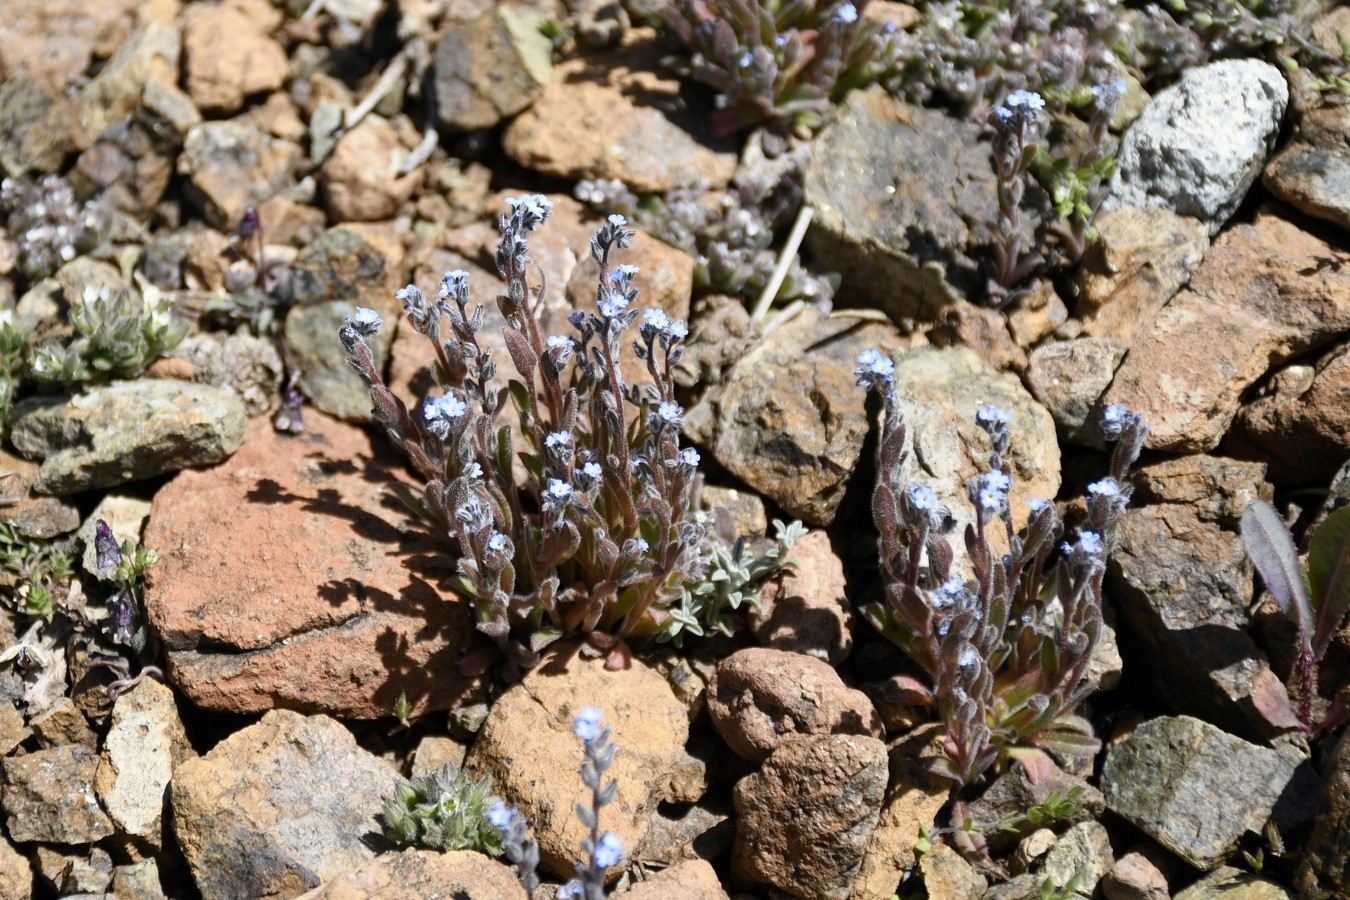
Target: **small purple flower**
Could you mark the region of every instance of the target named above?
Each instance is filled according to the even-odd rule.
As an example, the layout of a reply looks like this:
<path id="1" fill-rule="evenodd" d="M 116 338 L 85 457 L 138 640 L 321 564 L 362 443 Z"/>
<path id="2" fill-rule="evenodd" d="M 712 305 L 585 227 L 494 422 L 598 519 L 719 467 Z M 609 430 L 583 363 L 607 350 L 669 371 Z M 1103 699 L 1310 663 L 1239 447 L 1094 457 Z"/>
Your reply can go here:
<path id="1" fill-rule="evenodd" d="M 108 524 L 104 520 L 100 519 L 96 521 L 95 536 L 96 564 L 99 571 L 105 571 L 118 566 L 122 560 L 122 554 L 119 546 Z"/>

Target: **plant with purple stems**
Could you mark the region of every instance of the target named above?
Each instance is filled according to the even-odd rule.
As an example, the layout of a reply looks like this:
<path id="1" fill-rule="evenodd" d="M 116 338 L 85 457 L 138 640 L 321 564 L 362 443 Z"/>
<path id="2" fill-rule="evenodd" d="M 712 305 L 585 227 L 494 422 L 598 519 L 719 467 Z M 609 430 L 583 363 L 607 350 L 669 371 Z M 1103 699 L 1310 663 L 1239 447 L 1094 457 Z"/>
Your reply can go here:
<path id="1" fill-rule="evenodd" d="M 148 677 L 163 679 L 163 670 L 147 662 L 154 657 L 154 648 L 149 629 L 144 619 L 142 597 L 144 579 L 149 567 L 159 560 L 155 550 L 125 540 L 119 545 L 106 521 L 98 519 L 95 528 L 96 577 L 112 584 L 116 590 L 106 601 L 107 617 L 102 631 L 118 652 L 92 655 L 89 667 L 105 667 L 118 675 L 118 679 L 107 687 L 109 697 L 113 700 Z"/>
<path id="2" fill-rule="evenodd" d="M 423 493 L 404 498 L 458 549 L 458 589 L 473 602 L 476 623 L 515 667 L 533 666 L 545 646 L 566 633 L 579 635 L 613 667 L 625 666 L 631 647 L 654 640 L 676 625 L 669 612 L 707 571 L 711 552 L 697 511 L 699 453 L 679 444 L 684 412 L 674 396 L 673 370 L 683 353 L 686 325 L 656 310 L 647 310 L 632 346 L 646 368 L 647 382 L 629 386 L 621 368 L 625 332 L 638 321 L 636 266 L 614 264 L 614 250 L 626 248 L 633 234 L 622 215 L 611 215 L 591 242 L 591 255 L 600 267 L 595 312 L 576 311 L 569 317 L 576 334 L 544 336 L 536 312 L 544 286 L 528 282 L 528 236 L 548 219 L 553 204 L 541 195 L 509 200 L 510 214 L 500 216 L 497 267 L 508 288 L 496 301 L 508 323 L 502 334 L 517 377 L 500 386 L 496 363 L 479 339 L 484 309 L 471 307 L 467 273 L 450 271 L 442 281 L 438 301 L 430 304 L 414 285 L 397 292 L 413 328 L 427 337 L 437 354 L 434 368 L 442 393 L 428 398 L 411 412 L 385 385 L 366 342 L 382 325 L 375 311 L 360 308 L 340 330 L 349 362 L 370 387 L 376 417 L 427 483 Z M 525 445 L 518 458 L 528 477 L 519 480 L 513 464 L 517 439 Z M 508 399 L 514 408 L 517 428 L 499 420 Z"/>
<path id="3" fill-rule="evenodd" d="M 1001 759 L 1018 760 L 1036 780 L 1048 771 L 1048 750 L 1071 755 L 1091 754 L 1099 745 L 1088 722 L 1075 711 L 1092 688 L 1086 676 L 1102 630 L 1102 582 L 1117 520 L 1124 514 L 1131 491 L 1124 478 L 1141 451 L 1147 428 L 1140 417 L 1118 406 L 1107 407 L 1101 424 L 1105 438 L 1116 443 L 1109 476 L 1088 487 L 1087 516 L 1073 540 L 1061 542 L 1065 527 L 1052 501 L 1031 500 L 1029 520 L 1020 530 L 1014 529 L 1010 504 L 1012 470 L 1008 460 L 1010 413 L 995 407 L 981 407 L 975 418 L 992 443 L 988 469 L 966 485 L 976 516 L 963 535 L 971 578 L 957 569 L 950 541 L 953 519 L 929 485 L 903 481 L 906 433 L 891 360 L 874 349 L 859 355 L 858 383 L 881 397 L 885 412 L 872 514 L 880 534 L 880 563 L 885 589 L 884 601 L 863 607 L 868 620 L 907 654 L 925 673 L 927 680 L 897 675 L 893 688 L 910 703 L 935 708 L 946 726 L 945 751 L 934 770 L 967 786 Z"/>
<path id="4" fill-rule="evenodd" d="M 822 2 L 803 0 L 675 0 L 661 11 L 666 26 L 681 42 L 690 56 L 677 62 L 687 76 L 718 91 L 717 108 L 712 117 L 715 134 L 724 135 L 761 123 L 807 136 L 825 123 L 832 109 L 848 91 L 872 83 L 893 72 L 898 61 L 892 42 L 893 28 L 882 28 L 861 15 L 867 2 Z"/>
<path id="5" fill-rule="evenodd" d="M 1258 499 L 1251 502 L 1241 517 L 1241 534 L 1247 552 L 1274 601 L 1298 625 L 1298 648 L 1293 673 L 1298 701 L 1297 714 L 1305 732 L 1315 733 L 1339 726 L 1350 718 L 1350 699 L 1344 690 L 1336 695 L 1320 721 L 1313 722 L 1313 705 L 1317 692 L 1317 668 L 1350 609 L 1350 508 L 1343 508 L 1330 515 L 1311 535 L 1306 565 L 1300 565 L 1298 551 L 1288 527 L 1271 504 Z"/>
<path id="6" fill-rule="evenodd" d="M 1021 205 L 1030 177 L 1030 166 L 1038 151 L 1045 100 L 1037 93 L 1019 90 L 1009 95 L 1004 102 L 990 113 L 988 120 L 994 131 L 993 145 L 999 213 L 999 221 L 993 248 L 994 255 L 987 285 L 990 301 L 1000 308 L 1011 300 L 1013 288 L 1046 262 L 1042 254 L 1034 252 L 1023 255 L 1024 245 L 1032 243 L 1032 238 L 1025 234 L 1021 220 Z"/>

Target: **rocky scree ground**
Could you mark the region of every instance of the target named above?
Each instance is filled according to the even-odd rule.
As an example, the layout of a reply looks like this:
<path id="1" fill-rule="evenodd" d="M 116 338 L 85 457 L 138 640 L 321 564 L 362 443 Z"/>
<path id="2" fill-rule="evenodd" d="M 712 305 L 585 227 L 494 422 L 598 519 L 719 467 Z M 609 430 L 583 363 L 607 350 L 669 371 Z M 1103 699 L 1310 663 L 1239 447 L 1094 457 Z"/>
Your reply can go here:
<path id="1" fill-rule="evenodd" d="M 395 847 L 382 839 L 379 812 L 404 778 L 461 766 L 529 817 L 543 858 L 544 897 L 581 862 L 575 714 L 595 705 L 614 732 L 618 797 L 601 815 L 628 853 L 610 874 L 612 895 L 657 898 L 1325 898 L 1350 895 L 1350 736 L 1302 733 L 1291 700 L 1296 639 L 1248 561 L 1237 529 L 1250 503 L 1277 499 L 1302 537 L 1350 498 L 1350 104 L 1309 100 L 1305 78 L 1250 54 L 1188 66 L 1175 77 L 1134 77 L 1108 135 L 1117 164 L 1083 253 L 1026 276 L 1000 304 L 985 290 L 1001 219 L 989 126 L 934 94 L 921 106 L 885 82 L 838 95 L 812 126 L 731 128 L 706 87 L 681 79 L 678 46 L 649 2 L 566 2 L 9 0 L 0 27 L 0 164 L 7 196 L 0 236 L 0 321 L 5 390 L 0 502 L 0 897 L 525 897 L 502 857 Z M 552 202 L 552 219 L 531 241 L 546 334 L 593 305 L 597 269 L 585 251 L 612 198 L 628 198 L 641 303 L 689 323 L 688 351 L 676 373 L 686 437 L 703 453 L 706 509 L 761 548 L 776 516 L 805 522 L 793 569 L 734 617 L 734 634 L 641 652 L 618 672 L 564 640 L 519 679 L 463 663 L 478 636 L 469 604 L 453 590 L 443 545 L 414 526 L 389 489 L 416 482 L 374 422 L 368 390 L 343 361 L 337 330 L 360 307 L 385 320 L 371 351 L 394 391 L 409 401 L 426 396 L 431 350 L 405 321 L 395 291 L 462 269 L 487 310 L 482 342 L 505 363 L 495 225 L 506 198 L 539 192 Z M 965 487 L 989 452 L 974 412 L 994 404 L 1011 417 L 1014 519 L 1039 497 L 1081 516 L 1080 493 L 1105 467 L 1097 425 L 1110 403 L 1142 413 L 1151 427 L 1104 586 L 1107 628 L 1088 677 L 1097 690 L 1083 709 L 1104 746 L 1091 760 L 1060 759 L 1047 773 L 1004 763 L 965 789 L 932 774 L 943 732 L 890 689 L 912 666 L 857 613 L 881 593 L 870 515 L 878 412 L 854 383 L 857 355 L 874 347 L 893 357 L 914 469 L 966 525 Z M 935 20 L 932 9 L 879 0 L 828 7 L 901 35 Z M 100 558 L 97 524 L 158 554 L 146 573 L 118 581 Z M 1350 630 L 1334 634 L 1316 684 L 1319 711 L 1348 683 Z M 1330 53 L 1350 37 L 1350 10 L 1308 8 L 1306 34 Z M 1040 242 L 1054 213 L 1035 186 L 1023 203 Z M 122 320 L 80 324 L 116 298 L 131 298 Z M 76 348 L 39 366 L 34 347 Z M 767 283 L 780 255 L 788 279 Z"/>

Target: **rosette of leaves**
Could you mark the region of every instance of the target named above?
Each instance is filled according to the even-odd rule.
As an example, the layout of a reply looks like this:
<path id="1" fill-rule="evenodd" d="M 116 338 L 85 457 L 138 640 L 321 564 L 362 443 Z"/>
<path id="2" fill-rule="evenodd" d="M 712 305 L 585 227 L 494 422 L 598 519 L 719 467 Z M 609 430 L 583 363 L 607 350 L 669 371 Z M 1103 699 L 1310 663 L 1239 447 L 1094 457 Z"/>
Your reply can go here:
<path id="1" fill-rule="evenodd" d="M 397 846 L 445 851 L 472 850 L 496 856 L 502 853 L 501 834 L 487 821 L 486 814 L 492 803 L 489 778 L 473 779 L 449 762 L 441 770 L 403 782 L 396 788 L 394 796 L 385 802 L 380 818 L 385 838 Z"/>
<path id="2" fill-rule="evenodd" d="M 1313 704 L 1317 691 L 1317 668 L 1350 609 L 1350 507 L 1343 508 L 1327 517 L 1310 538 L 1306 565 L 1300 563 L 1299 553 L 1287 525 L 1272 505 L 1258 498 L 1249 505 L 1241 517 L 1241 535 L 1248 554 L 1270 594 L 1282 611 L 1292 618 L 1298 629 L 1298 645 L 1293 674 L 1298 702 L 1297 715 L 1306 732 L 1314 733 L 1335 727 L 1350 719 L 1350 700 L 1344 692 L 1338 693 L 1319 722 L 1313 720 Z"/>
<path id="3" fill-rule="evenodd" d="M 1116 442 L 1109 476 L 1089 486 L 1086 517 L 1074 540 L 1060 542 L 1066 529 L 1052 501 L 1031 500 L 1028 521 L 1019 529 L 1013 525 L 1010 500 L 1013 473 L 1007 457 L 1011 416 L 1004 410 L 983 406 L 975 418 L 992 443 L 988 469 L 966 485 L 976 516 L 963 535 L 970 578 L 954 567 L 956 551 L 948 537 L 953 519 L 930 486 L 902 480 L 906 457 L 904 420 L 895 391 L 892 362 L 874 350 L 859 357 L 858 382 L 880 395 L 885 407 L 873 516 L 880 534 L 880 564 L 885 598 L 862 609 L 870 623 L 907 653 L 927 677 L 898 676 L 893 680 L 897 695 L 936 711 L 946 726 L 943 757 L 934 762 L 934 771 L 968 786 L 1000 760 L 1017 760 L 1038 780 L 1050 771 L 1049 750 L 1072 756 L 1091 755 L 1101 746 L 1077 708 L 1093 688 L 1087 673 L 1102 632 L 1102 584 L 1116 524 L 1125 511 L 1131 490 L 1124 480 L 1141 449 L 1147 429 L 1141 418 L 1115 405 L 1104 412 L 1103 436 Z"/>
<path id="4" fill-rule="evenodd" d="M 807 530 L 799 520 L 790 524 L 774 519 L 775 539 L 763 553 L 755 553 L 744 539 L 738 537 L 732 543 L 714 542 L 707 575 L 701 581 L 686 586 L 679 607 L 671 609 L 668 617 L 663 621 L 657 640 L 671 642 L 682 647 L 685 635 L 700 636 L 713 633 L 731 637 L 737 624 L 732 616 L 743 608 L 758 607 L 761 585 L 797 565 L 787 556 L 796 542 Z"/>
<path id="5" fill-rule="evenodd" d="M 805 0 L 676 0 L 661 11 L 666 26 L 682 42 L 689 56 L 675 62 L 686 76 L 717 91 L 717 108 L 712 117 L 714 133 L 721 136 L 762 123 L 807 136 L 825 123 L 833 106 L 849 91 L 881 79 L 895 68 L 897 57 L 888 32 L 860 15 L 867 0 L 858 3 Z"/>
<path id="6" fill-rule="evenodd" d="M 75 335 L 65 345 L 51 340 L 36 348 L 28 365 L 33 379 L 43 384 L 72 385 L 138 376 L 157 358 L 176 347 L 187 334 L 188 326 L 173 315 L 170 300 L 143 301 L 125 290 L 113 291 L 104 288 L 88 291 L 70 308 L 69 319 Z"/>
<path id="7" fill-rule="evenodd" d="M 511 214 L 500 217 L 497 268 L 508 289 L 495 299 L 507 322 L 502 334 L 516 377 L 498 380 L 496 362 L 480 340 L 485 311 L 472 307 L 467 273 L 446 273 L 437 302 L 429 303 L 414 285 L 399 291 L 411 326 L 429 339 L 435 354 L 434 373 L 442 392 L 410 410 L 385 384 L 366 341 L 382 325 L 375 311 L 360 308 L 339 332 L 351 364 L 370 387 L 375 415 L 427 484 L 421 493 L 406 498 L 455 547 L 458 590 L 473 602 L 476 625 L 514 666 L 533 666 L 545 646 L 565 634 L 578 635 L 613 668 L 625 665 L 631 647 L 652 641 L 689 584 L 703 578 L 711 548 L 695 506 L 700 454 L 679 444 L 684 412 L 674 397 L 673 369 L 682 356 L 686 327 L 658 310 L 646 310 L 635 341 L 624 337 L 638 320 L 636 266 L 614 264 L 613 252 L 627 247 L 633 234 L 622 215 L 611 215 L 590 244 L 599 268 L 595 312 L 579 310 L 569 318 L 574 334 L 544 336 L 537 317 L 543 285 L 530 282 L 528 236 L 551 215 L 551 201 L 536 195 L 510 200 Z M 645 377 L 630 385 L 620 365 L 627 344 L 645 366 Z M 508 402 L 513 408 L 516 428 L 502 419 Z"/>
<path id="8" fill-rule="evenodd" d="M 107 228 L 107 217 L 102 207 L 95 201 L 78 201 L 69 185 L 58 176 L 49 175 L 36 182 L 21 178 L 6 178 L 0 181 L 0 211 L 4 214 L 6 227 L 17 243 L 19 270 L 29 279 L 35 281 L 52 274 L 65 263 L 98 247 Z"/>

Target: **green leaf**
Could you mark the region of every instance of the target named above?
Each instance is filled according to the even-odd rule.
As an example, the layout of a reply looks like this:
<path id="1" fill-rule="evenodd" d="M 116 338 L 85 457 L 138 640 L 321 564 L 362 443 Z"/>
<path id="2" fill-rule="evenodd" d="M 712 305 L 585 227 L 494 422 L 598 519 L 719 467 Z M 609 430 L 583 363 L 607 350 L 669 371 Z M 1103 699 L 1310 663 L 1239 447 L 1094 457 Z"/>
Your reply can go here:
<path id="1" fill-rule="evenodd" d="M 1299 627 L 1304 642 L 1311 642 L 1314 628 L 1314 617 L 1310 598 L 1300 569 L 1297 550 L 1287 526 L 1271 504 L 1259 499 L 1251 502 L 1241 517 L 1240 531 L 1249 556 L 1260 574 L 1267 589 L 1283 611 L 1292 614 Z"/>
<path id="2" fill-rule="evenodd" d="M 1345 507 L 1329 516 L 1313 535 L 1309 547 L 1307 574 L 1308 585 L 1317 613 L 1314 647 L 1314 657 L 1320 659 L 1350 607 L 1350 507 Z"/>

